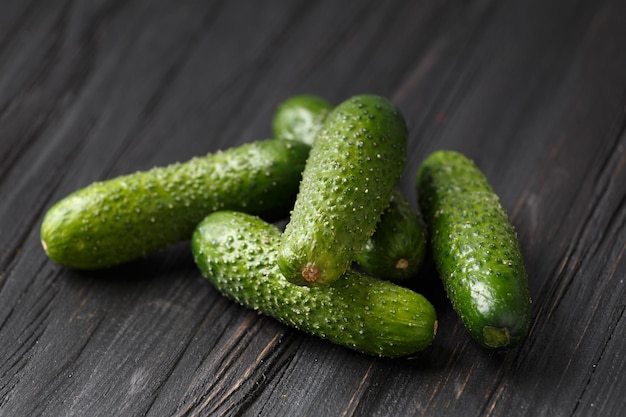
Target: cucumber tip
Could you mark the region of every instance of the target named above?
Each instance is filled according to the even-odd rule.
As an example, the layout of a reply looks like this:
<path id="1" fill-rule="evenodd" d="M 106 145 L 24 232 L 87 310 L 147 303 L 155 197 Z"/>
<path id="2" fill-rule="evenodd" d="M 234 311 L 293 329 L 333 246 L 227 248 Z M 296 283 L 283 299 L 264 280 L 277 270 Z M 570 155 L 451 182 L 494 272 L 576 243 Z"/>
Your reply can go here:
<path id="1" fill-rule="evenodd" d="M 398 269 L 403 270 L 407 269 L 409 265 L 409 261 L 407 260 L 408 259 L 402 258 L 398 260 L 395 266 L 397 270 Z"/>
<path id="2" fill-rule="evenodd" d="M 321 272 L 318 267 L 314 264 L 312 263 L 308 263 L 303 269 L 301 273 L 302 276 L 307 283 L 312 283 L 316 281 L 317 281 L 320 276 Z"/>
<path id="3" fill-rule="evenodd" d="M 510 344 L 510 336 L 508 328 L 501 328 L 490 326 L 483 326 L 483 338 L 485 345 L 491 348 L 504 348 Z"/>

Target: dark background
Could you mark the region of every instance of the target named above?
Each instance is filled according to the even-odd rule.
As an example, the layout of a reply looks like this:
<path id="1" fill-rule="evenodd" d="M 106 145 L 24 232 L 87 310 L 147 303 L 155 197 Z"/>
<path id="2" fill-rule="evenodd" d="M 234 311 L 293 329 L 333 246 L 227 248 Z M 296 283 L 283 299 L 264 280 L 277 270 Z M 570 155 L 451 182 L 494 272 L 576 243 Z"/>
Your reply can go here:
<path id="1" fill-rule="evenodd" d="M 626 3 L 622 0 L 525 0 L 297 1 L 117 0 L 83 1 L 3 0 L 0 12 L 0 416 L 8 416 L 465 416 L 618 416 L 626 410 L 626 289 L 626 154 Z M 533 321 L 530 336 L 522 346 L 505 353 L 490 352 L 471 340 L 450 307 L 432 270 L 427 266 L 416 288 L 428 296 L 438 309 L 440 328 L 434 345 L 414 360 L 385 360 L 357 353 L 286 327 L 226 300 L 199 275 L 185 241 L 131 265 L 104 272 L 78 273 L 48 261 L 38 241 L 42 216 L 53 203 L 89 183 L 270 136 L 270 119 L 278 103 L 294 94 L 313 93 L 337 103 L 352 95 L 366 92 L 386 96 L 402 109 L 410 128 L 408 160 L 401 187 L 415 206 L 414 174 L 421 161 L 434 149 L 456 149 L 473 158 L 492 183 L 517 230 L 529 273 Z"/>

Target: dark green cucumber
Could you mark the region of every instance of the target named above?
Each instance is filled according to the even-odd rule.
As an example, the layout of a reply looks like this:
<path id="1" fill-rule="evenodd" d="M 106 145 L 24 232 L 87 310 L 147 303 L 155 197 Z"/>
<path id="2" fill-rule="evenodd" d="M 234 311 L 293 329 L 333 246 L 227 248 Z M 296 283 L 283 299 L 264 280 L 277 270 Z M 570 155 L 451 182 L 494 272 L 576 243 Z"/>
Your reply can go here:
<path id="1" fill-rule="evenodd" d="M 51 207 L 45 216 L 41 228 L 41 236 L 43 247 L 50 258 L 60 264 L 77 269 L 95 269 L 109 267 L 133 260 L 172 243 L 190 238 L 195 226 L 210 212 L 222 209 L 235 209 L 261 215 L 271 220 L 287 217 L 297 193 L 302 171 L 310 150 L 309 146 L 293 141 L 272 139 L 254 142 L 167 166 L 122 176 L 90 185 L 69 195 Z"/>
<path id="2" fill-rule="evenodd" d="M 326 117 L 333 107 L 331 103 L 321 97 L 313 95 L 296 95 L 280 103 L 272 119 L 272 130 L 275 138 L 279 138 L 300 141 L 312 145 Z"/>
<path id="3" fill-rule="evenodd" d="M 417 187 L 419 203 L 425 218 L 431 241 L 434 260 L 448 296 L 454 308 L 474 339 L 489 348 L 501 348 L 512 347 L 524 340 L 528 333 L 530 302 L 526 270 L 516 234 L 500 201 L 484 175 L 473 162 L 460 153 L 453 151 L 436 151 L 424 161 L 417 174 Z"/>
<path id="4" fill-rule="evenodd" d="M 302 175 L 302 179 L 294 207 L 280 243 L 278 261 L 281 271 L 290 282 L 300 285 L 315 286 L 325 285 L 339 278 L 348 268 L 373 232 L 404 169 L 407 143 L 407 128 L 404 118 L 396 107 L 384 98 L 373 95 L 359 95 L 346 100 L 331 111 L 313 145 Z"/>
<path id="5" fill-rule="evenodd" d="M 274 318 L 290 326 L 339 344 L 368 354 L 385 357 L 411 356 L 429 346 L 434 339 L 437 328 L 436 312 L 432 304 L 420 294 L 387 281 L 376 279 L 349 269 L 342 278 L 326 286 L 313 288 L 295 285 L 286 280 L 277 266 L 277 248 L 282 234 L 277 228 L 255 216 L 239 212 L 219 211 L 209 215 L 199 224 L 192 237 L 192 251 L 196 262 L 203 275 L 224 295 L 247 307 Z"/>
<path id="6" fill-rule="evenodd" d="M 399 283 L 404 283 L 416 276 L 424 261 L 427 245 L 424 227 L 419 211 L 412 208 L 400 192 L 396 191 L 392 197 L 389 205 L 383 213 L 374 233 L 355 258 L 360 266 L 371 275 Z M 272 122 L 274 136 L 312 144 L 324 121 L 332 107 L 331 103 L 320 97 L 313 95 L 298 95 L 287 99 L 278 106 Z"/>
<path id="7" fill-rule="evenodd" d="M 425 260 L 427 249 L 427 242 L 424 224 L 418 210 L 412 208 L 401 192 L 397 189 L 393 195 L 389 205 L 383 213 L 374 233 L 356 256 L 356 261 L 365 271 L 374 276 L 383 279 L 387 279 L 399 283 L 405 283 L 416 276 L 420 270 Z"/>

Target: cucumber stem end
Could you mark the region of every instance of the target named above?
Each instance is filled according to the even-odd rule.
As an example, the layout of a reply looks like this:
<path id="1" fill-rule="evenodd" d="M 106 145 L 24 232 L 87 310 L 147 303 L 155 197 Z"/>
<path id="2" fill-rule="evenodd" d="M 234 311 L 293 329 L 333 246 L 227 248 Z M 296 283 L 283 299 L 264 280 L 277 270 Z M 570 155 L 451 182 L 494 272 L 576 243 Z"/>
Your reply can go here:
<path id="1" fill-rule="evenodd" d="M 485 345 L 491 348 L 500 348 L 508 346 L 510 343 L 510 336 L 508 328 L 501 328 L 490 326 L 484 326 L 483 329 L 483 337 Z"/>

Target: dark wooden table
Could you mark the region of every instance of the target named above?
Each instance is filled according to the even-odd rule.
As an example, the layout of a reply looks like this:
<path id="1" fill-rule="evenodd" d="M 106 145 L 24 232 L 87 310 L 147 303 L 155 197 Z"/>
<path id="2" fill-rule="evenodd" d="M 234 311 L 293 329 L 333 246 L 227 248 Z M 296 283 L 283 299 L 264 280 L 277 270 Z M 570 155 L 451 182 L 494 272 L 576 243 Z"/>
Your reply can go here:
<path id="1" fill-rule="evenodd" d="M 81 1 L 7 0 L 0 6 L 0 416 L 9 416 L 422 416 L 618 416 L 626 412 L 626 153 L 626 2 L 622 0 L 416 1 Z M 57 265 L 46 258 L 39 241 L 40 220 L 53 202 L 94 181 L 170 163 L 269 136 L 271 117 L 278 103 L 296 93 L 314 93 L 337 103 L 356 93 L 385 95 L 402 109 L 410 128 L 408 162 L 401 186 L 415 205 L 414 173 L 422 160 L 435 149 L 457 149 L 475 160 L 496 189 L 516 228 L 529 272 L 533 320 L 529 339 L 520 347 L 504 353 L 489 352 L 472 341 L 452 310 L 433 271 L 427 267 L 417 286 L 437 307 L 440 325 L 436 343 L 415 359 L 377 359 L 293 330 L 224 299 L 198 272 L 185 241 L 137 262 L 110 271 L 78 272 Z"/>

